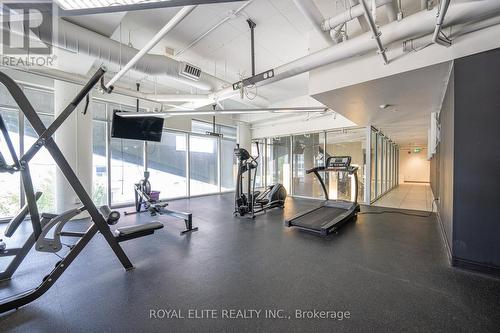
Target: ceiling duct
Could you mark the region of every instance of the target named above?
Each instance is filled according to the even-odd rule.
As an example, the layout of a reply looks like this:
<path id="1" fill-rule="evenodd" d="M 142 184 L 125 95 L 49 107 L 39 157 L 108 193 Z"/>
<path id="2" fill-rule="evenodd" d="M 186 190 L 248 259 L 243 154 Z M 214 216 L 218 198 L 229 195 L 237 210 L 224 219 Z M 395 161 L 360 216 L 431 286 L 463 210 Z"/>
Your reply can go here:
<path id="1" fill-rule="evenodd" d="M 47 31 L 43 31 L 43 26 L 31 29 L 39 39 L 46 43 L 67 51 L 72 53 L 83 54 L 93 57 L 105 64 L 113 64 L 118 66 L 122 66 L 130 61 L 139 51 L 139 50 L 102 35 L 59 18 L 56 35 L 51 39 L 50 35 Z M 228 86 L 228 83 L 202 71 L 198 68 L 189 64 L 184 63 L 184 67 L 179 61 L 162 55 L 150 54 L 145 54 L 130 70 L 143 74 L 153 76 L 164 76 L 182 84 L 202 90 L 206 91 L 217 90 L 222 88 Z M 187 64 L 198 71 L 194 70 L 195 75 L 181 75 L 179 69 L 185 69 Z M 4 24 L 1 29 L 4 29 Z"/>
<path id="2" fill-rule="evenodd" d="M 180 62 L 180 66 L 179 75 L 195 81 L 199 81 L 202 72 L 201 69 L 188 63 L 184 62 Z"/>

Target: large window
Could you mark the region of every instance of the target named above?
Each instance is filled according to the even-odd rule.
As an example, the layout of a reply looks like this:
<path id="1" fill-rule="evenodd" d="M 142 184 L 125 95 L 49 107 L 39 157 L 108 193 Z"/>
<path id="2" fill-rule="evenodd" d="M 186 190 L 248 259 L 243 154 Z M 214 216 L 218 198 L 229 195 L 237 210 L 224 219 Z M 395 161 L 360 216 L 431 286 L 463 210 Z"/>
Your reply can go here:
<path id="1" fill-rule="evenodd" d="M 237 129 L 235 127 L 218 124 L 214 125 L 209 122 L 197 120 L 192 120 L 191 125 L 191 132 L 198 134 L 205 134 L 209 132 L 214 132 L 221 135 L 221 137 L 209 137 L 193 136 L 190 142 L 191 156 L 191 169 L 190 191 L 192 195 L 212 193 L 219 191 L 219 182 L 221 191 L 233 191 L 235 187 L 236 169 L 236 159 L 234 153 L 234 149 L 236 145 Z M 217 163 L 217 150 L 220 146 L 220 161 Z M 203 165 L 201 161 L 205 153 L 207 164 Z M 206 170 L 193 170 L 193 168 L 201 168 Z M 220 170 L 220 182 L 218 177 Z"/>
<path id="2" fill-rule="evenodd" d="M 283 185 L 288 192 L 290 192 L 290 137 L 280 137 L 276 138 L 268 139 L 267 146 L 267 185 L 270 186 L 279 183 Z"/>
<path id="3" fill-rule="evenodd" d="M 144 142 L 136 140 L 121 139 L 115 138 L 111 138 L 110 150 L 111 152 L 111 168 L 110 172 L 111 194 L 111 203 L 115 205 L 118 204 L 129 203 L 134 201 L 134 184 L 138 182 L 143 178 L 144 166 Z"/>
<path id="4" fill-rule="evenodd" d="M 56 191 L 55 187 L 56 181 L 56 165 L 49 152 L 43 147 L 32 159 L 29 164 L 32 179 L 35 192 L 38 191 L 42 192 L 42 196 L 38 201 L 38 208 L 40 212 L 46 212 L 55 213 L 56 209 L 56 201 L 55 203 Z M 27 120 L 25 118 L 24 127 L 24 146 L 26 150 L 34 144 L 38 138 L 38 136 L 33 129 Z M 53 121 L 55 117 L 48 115 L 39 115 L 46 127 L 48 127 Z"/>
<path id="5" fill-rule="evenodd" d="M 111 205 L 119 205 L 132 203 L 134 200 L 134 184 L 140 181 L 144 175 L 144 141 L 114 138 L 110 138 L 107 151 L 106 162 L 109 163 L 110 169 L 106 175 L 107 165 L 103 164 L 100 154 L 94 154 L 94 158 L 93 165 L 95 165 L 93 185 L 98 187 L 94 195 L 94 200 L 102 200 L 103 196 L 99 191 L 98 185 L 105 181 L 109 181 L 109 190 L 109 198 Z M 107 136 L 109 136 L 112 115 L 115 110 L 126 111 L 136 111 L 135 107 L 110 103 L 106 104 L 96 102 L 93 104 L 94 128 L 100 138 L 94 137 L 95 141 L 104 137 L 103 129 Z M 94 149 L 102 151 L 102 144 L 93 142 Z M 99 120 L 106 120 L 106 126 L 100 125 Z"/>
<path id="6" fill-rule="evenodd" d="M 6 173 L 0 173 L 0 186 L 2 189 L 2 194 L 0 197 L 0 218 L 5 218 L 13 216 L 18 211 L 21 202 L 20 189 L 20 177 L 19 173 L 12 174 Z M 11 140 L 15 148 L 17 156 L 19 155 L 20 141 L 19 114 L 16 110 L 4 109 L 0 108 L 0 114 L 7 128 Z M 13 163 L 2 135 L 0 135 L 0 150 L 8 165 Z"/>
<path id="7" fill-rule="evenodd" d="M 150 179 L 153 190 L 159 191 L 161 199 L 183 198 L 192 195 L 199 195 L 215 193 L 222 191 L 233 191 L 235 186 L 236 164 L 234 149 L 236 145 L 236 127 L 217 125 L 215 130 L 225 137 L 213 137 L 204 135 L 206 131 L 212 131 L 212 125 L 207 122 L 193 120 L 192 125 L 194 131 L 201 134 L 193 134 L 164 129 L 161 142 L 146 142 L 135 140 L 128 140 L 110 137 L 113 110 L 132 111 L 136 109 L 132 106 L 120 105 L 93 100 L 91 106 L 93 125 L 93 199 L 99 205 L 108 203 L 113 206 L 133 204 L 134 198 L 134 184 L 143 179 L 146 166 L 150 174 Z"/>
<path id="8" fill-rule="evenodd" d="M 218 181 L 218 151 L 217 138 L 203 136 L 191 135 L 189 140 L 190 168 L 190 195 L 201 195 L 219 192 Z"/>
<path id="9" fill-rule="evenodd" d="M 10 136 L 18 155 L 19 156 L 33 145 L 38 137 L 28 121 L 25 117 L 21 115 L 17 105 L 3 85 L 0 85 L 0 113 L 4 119 Z M 35 191 L 39 191 L 43 192 L 42 197 L 38 201 L 38 207 L 41 212 L 55 212 L 55 190 L 56 164 L 47 150 L 43 147 L 33 158 L 30 162 L 30 171 Z M 19 173 L 13 174 L 2 173 L 0 176 L 0 184 L 6 193 L 0 199 L 0 218 L 5 218 L 12 217 L 24 202 L 24 194 L 21 187 Z M 22 87 L 23 91 L 46 127 L 50 125 L 54 119 L 53 92 L 46 90 L 34 89 L 26 87 Z M 0 148 L 7 159 L 7 162 L 12 163 L 9 154 L 5 154 L 6 150 L 5 143 L 2 139 L 0 143 Z"/>
<path id="10" fill-rule="evenodd" d="M 156 191 L 160 191 L 160 198 L 165 199 L 187 196 L 187 135 L 183 133 L 179 133 L 163 131 L 162 139 L 160 143 L 154 142 L 148 142 L 147 147 L 147 159 L 148 169 L 150 173 L 150 180 L 152 185 L 152 189 Z"/>
<path id="11" fill-rule="evenodd" d="M 293 191 L 294 195 L 319 198 L 325 196 L 319 181 L 311 174 L 306 174 L 307 170 L 324 164 L 324 133 L 314 133 L 312 134 L 297 135 L 292 137 L 292 158 L 293 172 L 292 170 Z"/>

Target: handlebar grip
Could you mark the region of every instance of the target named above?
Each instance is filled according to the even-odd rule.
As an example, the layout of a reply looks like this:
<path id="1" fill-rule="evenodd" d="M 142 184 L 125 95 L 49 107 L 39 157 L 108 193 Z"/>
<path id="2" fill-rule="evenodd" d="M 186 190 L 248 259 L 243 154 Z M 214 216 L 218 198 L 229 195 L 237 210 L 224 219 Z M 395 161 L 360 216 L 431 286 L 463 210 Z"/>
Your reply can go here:
<path id="1" fill-rule="evenodd" d="M 257 160 L 260 156 L 260 153 L 259 142 L 257 141 L 254 143 L 256 144 L 257 152 Z"/>

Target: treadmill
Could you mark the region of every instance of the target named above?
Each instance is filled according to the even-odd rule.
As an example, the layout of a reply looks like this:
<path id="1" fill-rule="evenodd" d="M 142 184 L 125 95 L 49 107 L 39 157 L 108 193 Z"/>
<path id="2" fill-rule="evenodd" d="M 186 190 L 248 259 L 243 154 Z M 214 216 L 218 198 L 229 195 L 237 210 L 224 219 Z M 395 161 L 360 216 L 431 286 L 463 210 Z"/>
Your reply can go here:
<path id="1" fill-rule="evenodd" d="M 351 166 L 351 156 L 342 156 L 338 157 L 332 156 L 327 159 L 325 166 L 320 166 L 306 171 L 307 174 L 314 173 L 320 182 L 324 192 L 326 200 L 321 206 L 300 214 L 289 220 L 285 221 L 286 227 L 292 227 L 316 233 L 325 236 L 336 231 L 346 223 L 352 220 L 360 210 L 360 206 L 357 202 L 358 190 L 357 166 Z M 354 202 L 343 200 L 330 200 L 324 181 L 319 172 L 330 172 L 339 173 L 344 172 L 349 175 L 353 175 L 355 184 Z"/>

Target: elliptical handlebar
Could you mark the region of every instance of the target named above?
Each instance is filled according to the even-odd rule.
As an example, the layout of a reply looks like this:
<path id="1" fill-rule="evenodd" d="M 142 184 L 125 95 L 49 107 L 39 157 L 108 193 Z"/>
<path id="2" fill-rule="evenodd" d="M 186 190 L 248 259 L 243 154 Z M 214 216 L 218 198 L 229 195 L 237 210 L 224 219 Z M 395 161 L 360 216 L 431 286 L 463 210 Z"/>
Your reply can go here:
<path id="1" fill-rule="evenodd" d="M 258 141 L 254 142 L 256 145 L 257 151 L 257 155 L 258 156 L 254 157 L 250 155 L 251 161 L 252 159 L 251 163 L 254 168 L 256 168 L 259 164 L 257 160 L 258 160 L 260 156 L 260 152 L 259 145 Z"/>
<path id="2" fill-rule="evenodd" d="M 260 150 L 258 142 L 255 142 L 257 149 L 257 156 L 252 156 L 246 149 L 242 148 L 240 148 L 240 144 L 236 143 L 236 148 L 234 151 L 240 162 L 250 164 L 252 169 L 257 167 L 259 164 L 257 160 L 260 158 Z"/>
<path id="3" fill-rule="evenodd" d="M 255 143 L 257 150 L 257 156 L 254 158 L 252 159 L 257 160 L 260 156 L 259 142 L 257 141 L 253 142 Z"/>

